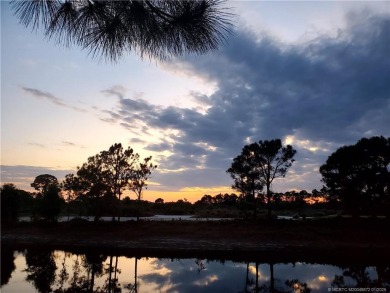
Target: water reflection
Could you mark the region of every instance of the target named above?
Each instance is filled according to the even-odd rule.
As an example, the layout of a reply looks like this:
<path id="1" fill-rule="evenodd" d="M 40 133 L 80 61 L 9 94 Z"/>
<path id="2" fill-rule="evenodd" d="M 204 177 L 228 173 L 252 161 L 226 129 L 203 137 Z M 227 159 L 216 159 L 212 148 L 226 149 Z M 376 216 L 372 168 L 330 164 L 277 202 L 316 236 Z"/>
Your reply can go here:
<path id="1" fill-rule="evenodd" d="M 16 267 L 14 261 L 15 259 L 13 250 L 5 247 L 4 249 L 4 246 L 1 250 L 1 286 L 8 283 L 11 277 L 12 272 L 14 271 Z"/>
<path id="2" fill-rule="evenodd" d="M 235 262 L 231 261 L 199 259 L 168 259 L 127 257 L 116 255 L 106 255 L 91 251 L 84 253 L 74 253 L 62 251 L 44 251 L 33 247 L 23 251 L 15 251 L 5 246 L 1 251 L 1 292 L 28 292 L 35 291 L 44 293 L 49 292 L 61 293 L 66 292 L 107 292 L 111 293 L 124 292 L 265 292 L 328 292 L 329 288 L 344 288 L 348 287 L 363 288 L 385 288 L 390 291 L 390 266 L 379 265 L 375 266 L 346 266 L 342 267 L 334 265 L 297 263 L 285 263 Z"/>

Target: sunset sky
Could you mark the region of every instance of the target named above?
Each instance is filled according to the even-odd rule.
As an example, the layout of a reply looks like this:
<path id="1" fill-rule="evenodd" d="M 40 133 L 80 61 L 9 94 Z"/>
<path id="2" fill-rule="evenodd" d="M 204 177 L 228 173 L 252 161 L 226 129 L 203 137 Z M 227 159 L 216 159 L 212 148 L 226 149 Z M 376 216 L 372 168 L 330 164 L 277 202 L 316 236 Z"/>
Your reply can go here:
<path id="1" fill-rule="evenodd" d="M 19 24 L 7 1 L 1 1 L 1 183 L 13 183 L 20 189 L 31 190 L 30 184 L 37 175 L 49 173 L 61 180 L 92 156 L 118 142 L 131 147 L 143 157 L 152 155 L 158 166 L 152 177 L 145 199 L 154 201 L 159 196 L 170 202 L 185 198 L 193 202 L 203 195 L 230 192 L 232 181 L 226 171 L 244 145 L 255 141 L 279 138 L 297 149 L 296 161 L 285 178 L 274 182 L 273 190 L 280 191 L 321 188 L 319 167 L 339 146 L 356 143 L 360 138 L 378 135 L 390 136 L 390 2 L 336 1 L 319 2 L 271 1 L 228 1 L 226 5 L 232 8 L 234 14 L 235 34 L 229 37 L 227 45 L 205 55 L 180 57 L 168 61 L 144 60 L 132 52 L 114 64 L 95 59 L 77 46 L 66 48 L 44 38 L 42 31 L 34 32 Z"/>

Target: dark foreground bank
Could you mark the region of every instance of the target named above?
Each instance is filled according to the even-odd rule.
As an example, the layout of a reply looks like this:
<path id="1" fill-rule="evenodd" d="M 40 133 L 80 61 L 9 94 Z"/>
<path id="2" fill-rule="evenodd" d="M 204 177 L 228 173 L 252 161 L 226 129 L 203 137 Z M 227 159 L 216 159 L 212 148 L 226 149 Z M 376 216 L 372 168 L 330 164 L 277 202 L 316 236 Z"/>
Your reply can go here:
<path id="1" fill-rule="evenodd" d="M 18 248 L 34 247 L 39 246 L 43 248 L 66 249 L 83 251 L 87 250 L 108 251 L 116 254 L 126 255 L 164 257 L 201 257 L 227 259 L 260 259 L 264 261 L 288 261 L 343 262 L 354 263 L 375 261 L 386 264 L 390 264 L 390 221 L 386 219 L 374 219 L 336 219 L 297 221 L 282 220 L 274 221 L 236 221 L 202 222 L 177 221 L 167 222 L 104 222 L 94 223 L 78 221 L 63 223 L 19 223 L 12 226 L 2 227 L 2 245 Z"/>

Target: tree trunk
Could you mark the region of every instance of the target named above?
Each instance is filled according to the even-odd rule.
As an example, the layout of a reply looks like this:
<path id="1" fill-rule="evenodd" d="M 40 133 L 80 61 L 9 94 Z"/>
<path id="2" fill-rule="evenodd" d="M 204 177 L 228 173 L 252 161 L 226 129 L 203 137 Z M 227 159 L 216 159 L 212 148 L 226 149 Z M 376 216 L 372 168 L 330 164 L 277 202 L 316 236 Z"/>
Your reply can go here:
<path id="1" fill-rule="evenodd" d="M 254 216 L 255 221 L 257 217 L 257 204 L 255 195 L 255 191 L 253 187 L 253 202 Z M 253 181 L 253 185 L 254 187 L 254 179 Z"/>
<path id="2" fill-rule="evenodd" d="M 139 212 L 140 206 L 140 201 L 138 198 L 137 203 L 138 207 L 137 208 L 137 222 L 139 222 L 140 214 L 139 216 L 140 210 Z"/>
<path id="3" fill-rule="evenodd" d="M 273 263 L 270 263 L 270 292 L 275 292 L 274 285 L 274 274 Z"/>
<path id="4" fill-rule="evenodd" d="M 109 293 L 111 293 L 111 286 L 112 281 L 111 277 L 112 273 L 112 262 L 113 258 L 114 257 L 110 256 L 109 272 L 108 290 Z"/>
<path id="5" fill-rule="evenodd" d="M 137 222 L 139 222 L 140 214 L 141 198 L 140 194 L 137 199 L 137 203 L 138 207 L 137 208 Z"/>
<path id="6" fill-rule="evenodd" d="M 90 289 L 89 292 L 93 292 L 94 285 L 95 275 L 95 264 L 92 264 L 92 268 L 91 277 Z"/>
<path id="7" fill-rule="evenodd" d="M 117 277 L 117 272 L 118 268 L 117 270 L 118 262 L 118 256 L 116 256 L 115 267 L 114 274 L 114 278 L 116 281 Z"/>
<path id="8" fill-rule="evenodd" d="M 119 209 L 118 222 L 120 222 L 121 212 L 122 208 L 121 210 L 121 204 L 120 200 L 121 196 L 119 193 L 118 197 L 119 201 Z"/>
<path id="9" fill-rule="evenodd" d="M 94 222 L 100 221 L 99 220 L 101 216 L 101 205 L 100 207 L 101 203 L 100 201 L 101 199 L 99 198 L 95 198 L 94 205 L 95 213 Z"/>
<path id="10" fill-rule="evenodd" d="M 138 260 L 136 256 L 135 258 L 135 275 L 134 288 L 134 292 L 136 293 L 138 292 L 137 281 L 137 260 Z"/>
<path id="11" fill-rule="evenodd" d="M 244 292 L 248 292 L 249 278 L 249 262 L 247 262 L 246 276 L 245 283 L 245 287 Z"/>
<path id="12" fill-rule="evenodd" d="M 271 185 L 267 184 L 267 209 L 268 219 L 270 220 L 272 218 L 271 211 L 271 199 L 270 186 Z"/>

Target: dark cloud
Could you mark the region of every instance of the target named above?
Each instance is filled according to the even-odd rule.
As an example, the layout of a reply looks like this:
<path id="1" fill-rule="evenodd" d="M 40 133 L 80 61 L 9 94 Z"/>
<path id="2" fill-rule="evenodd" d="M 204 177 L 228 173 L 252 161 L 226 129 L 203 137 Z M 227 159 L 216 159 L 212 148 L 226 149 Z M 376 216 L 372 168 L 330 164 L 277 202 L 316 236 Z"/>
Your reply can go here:
<path id="1" fill-rule="evenodd" d="M 154 109 L 154 106 L 153 106 L 146 101 L 142 99 L 121 99 L 120 102 L 123 109 L 126 109 L 127 113 L 132 113 L 136 112 L 137 113 L 139 112 L 146 113 Z"/>
<path id="2" fill-rule="evenodd" d="M 172 175 L 183 186 L 205 185 L 195 175 L 201 172 L 203 180 L 209 182 L 214 178 L 215 185 L 225 184 L 230 186 L 230 180 L 225 171 L 229 166 L 233 157 L 239 154 L 243 145 L 254 141 L 277 138 L 293 137 L 292 145 L 298 150 L 297 161 L 290 174 L 298 183 L 301 177 L 313 181 L 300 186 L 319 188 L 318 168 L 325 160 L 328 155 L 342 145 L 354 143 L 363 136 L 390 135 L 390 33 L 390 16 L 366 14 L 362 15 L 347 15 L 347 26 L 334 37 L 323 35 L 303 44 L 284 44 L 264 34 L 260 39 L 249 32 L 238 31 L 227 46 L 217 52 L 200 57 L 185 57 L 173 61 L 167 66 L 173 70 L 183 72 L 191 76 L 198 76 L 216 83 L 218 89 L 210 96 L 193 93 L 194 100 L 208 107 L 203 113 L 193 109 L 155 106 L 142 99 L 120 99 L 115 117 L 131 128 L 145 127 L 162 131 L 175 130 L 179 135 L 169 137 L 173 141 L 150 145 L 146 148 L 155 151 L 171 150 L 174 154 L 159 163 L 162 169 L 187 169 L 185 173 L 171 175 L 162 173 L 157 174 L 155 180 L 163 184 L 174 181 Z M 217 175 L 211 170 L 218 170 L 222 175 Z"/>
<path id="3" fill-rule="evenodd" d="M 50 93 L 42 91 L 37 89 L 25 87 L 21 87 L 22 90 L 28 93 L 34 97 L 39 99 L 43 99 L 49 101 L 57 106 L 69 108 L 79 112 L 88 112 L 84 109 L 83 109 L 73 106 L 67 104 L 61 99 L 57 97 Z"/>
<path id="4" fill-rule="evenodd" d="M 305 46 L 284 46 L 266 36 L 257 43 L 250 34 L 237 33 L 237 37 L 215 59 L 213 55 L 203 59 L 178 61 L 191 68 L 192 72 L 202 75 L 217 82 L 219 90 L 213 95 L 214 103 L 207 116 L 223 113 L 219 119 L 225 119 L 227 123 L 235 128 L 234 122 L 242 120 L 246 128 L 253 126 L 258 137 L 268 138 L 281 136 L 299 131 L 303 137 L 308 137 L 312 140 L 326 140 L 352 143 L 361 137 L 363 128 L 377 129 L 375 134 L 388 134 L 388 123 L 389 97 L 390 65 L 389 16 L 372 16 L 363 18 L 357 23 L 350 20 L 349 27 L 336 38 L 322 37 Z M 373 110 L 377 115 L 371 115 Z M 228 117 L 233 118 L 230 123 Z"/>
<path id="5" fill-rule="evenodd" d="M 161 152 L 165 150 L 173 151 L 172 150 L 172 144 L 168 142 L 165 141 L 161 143 L 151 144 L 148 145 L 144 148 L 147 150 L 153 151 L 156 152 Z"/>
<path id="6" fill-rule="evenodd" d="M 193 100 L 199 104 L 201 104 L 203 106 L 210 106 L 212 105 L 212 101 L 210 97 L 206 95 L 199 92 L 193 91 L 191 91 L 190 94 Z"/>
<path id="7" fill-rule="evenodd" d="M 158 169 L 154 172 L 152 180 L 160 183 L 158 190 L 166 191 L 175 190 L 179 190 L 186 187 L 195 187 L 210 188 L 218 186 L 229 186 L 233 183 L 229 179 L 229 175 L 225 173 L 224 169 L 218 168 L 195 168 L 195 166 L 201 163 L 196 158 L 192 159 L 182 156 L 176 159 L 173 167 L 177 168 L 178 165 L 182 167 L 187 167 L 188 169 L 181 170 L 178 172 L 168 172 L 175 169 L 170 169 L 169 161 L 160 164 Z M 169 170 L 160 170 L 164 167 Z"/>

